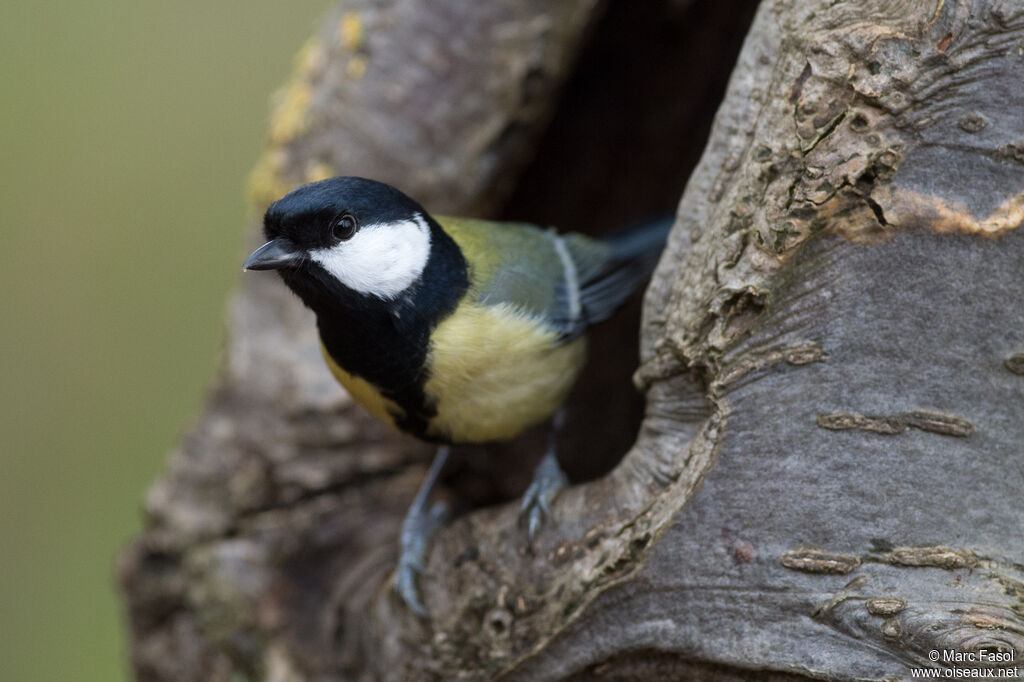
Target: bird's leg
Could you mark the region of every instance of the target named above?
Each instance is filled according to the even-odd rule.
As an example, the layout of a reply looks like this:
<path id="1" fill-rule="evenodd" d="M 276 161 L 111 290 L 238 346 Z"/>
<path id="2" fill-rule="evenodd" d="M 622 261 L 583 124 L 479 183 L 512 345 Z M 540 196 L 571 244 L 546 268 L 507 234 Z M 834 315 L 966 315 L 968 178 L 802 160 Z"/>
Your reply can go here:
<path id="1" fill-rule="evenodd" d="M 449 508 L 442 501 L 428 508 L 429 498 L 449 455 L 449 446 L 442 446 L 438 450 L 432 463 L 402 523 L 400 538 L 400 553 L 396 570 L 395 587 L 402 600 L 418 615 L 425 616 L 426 611 L 420 599 L 416 577 L 423 573 L 427 551 L 431 539 L 447 518 Z"/>
<path id="2" fill-rule="evenodd" d="M 531 543 L 545 516 L 550 514 L 550 504 L 560 490 L 567 486 L 568 480 L 557 461 L 556 454 L 557 436 L 564 423 L 564 408 L 560 408 L 550 421 L 546 452 L 534 472 L 533 480 L 524 495 L 519 518 L 525 519 Z"/>

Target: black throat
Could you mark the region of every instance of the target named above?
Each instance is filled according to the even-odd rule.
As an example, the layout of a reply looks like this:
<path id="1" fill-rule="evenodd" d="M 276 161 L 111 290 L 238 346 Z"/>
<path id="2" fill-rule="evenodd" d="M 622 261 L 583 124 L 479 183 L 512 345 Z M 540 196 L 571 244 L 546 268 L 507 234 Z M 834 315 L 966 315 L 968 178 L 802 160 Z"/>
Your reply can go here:
<path id="1" fill-rule="evenodd" d="M 404 414 L 395 415 L 396 426 L 425 440 L 429 421 L 436 413 L 436 407 L 430 404 L 424 393 L 424 385 L 428 377 L 426 364 L 432 330 L 454 310 L 468 289 L 469 275 L 466 260 L 454 240 L 429 216 L 424 216 L 430 225 L 431 245 L 426 267 L 419 280 L 395 299 L 387 301 L 351 290 L 332 277 L 316 263 L 307 263 L 300 269 L 279 271 L 285 282 L 316 314 L 320 337 L 330 357 L 348 373 L 361 377 L 376 386 L 383 395 L 401 407 Z"/>

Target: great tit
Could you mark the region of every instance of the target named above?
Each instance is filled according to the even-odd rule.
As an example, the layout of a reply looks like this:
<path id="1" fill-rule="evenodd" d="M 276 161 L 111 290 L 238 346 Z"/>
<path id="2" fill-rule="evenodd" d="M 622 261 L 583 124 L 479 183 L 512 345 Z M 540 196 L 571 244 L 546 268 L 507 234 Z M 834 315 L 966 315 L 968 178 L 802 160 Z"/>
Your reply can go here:
<path id="1" fill-rule="evenodd" d="M 584 363 L 586 327 L 606 318 L 649 277 L 672 221 L 661 220 L 611 239 L 594 239 L 578 234 L 561 234 L 526 224 L 431 216 L 416 202 L 390 185 L 359 177 L 338 177 L 301 186 L 269 206 L 264 218 L 265 243 L 245 260 L 244 270 L 277 270 L 286 284 L 315 312 L 325 362 L 338 381 L 374 416 L 403 431 L 441 446 L 402 526 L 396 588 L 410 609 L 425 614 L 416 586 L 430 538 L 444 520 L 443 506 L 429 507 L 429 497 L 448 455 L 448 445 L 504 440 L 548 419 L 553 423 L 548 447 L 521 507 L 532 537 L 554 496 L 567 482 L 555 458 L 553 434 L 560 419 L 560 408 Z"/>

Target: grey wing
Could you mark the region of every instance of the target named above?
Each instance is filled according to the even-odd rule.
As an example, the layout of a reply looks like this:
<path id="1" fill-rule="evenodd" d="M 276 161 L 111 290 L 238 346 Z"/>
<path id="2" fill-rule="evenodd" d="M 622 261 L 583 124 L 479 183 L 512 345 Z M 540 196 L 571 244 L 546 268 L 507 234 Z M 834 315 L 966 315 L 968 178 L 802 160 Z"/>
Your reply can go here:
<path id="1" fill-rule="evenodd" d="M 566 340 L 579 336 L 588 326 L 606 319 L 637 289 L 648 279 L 662 250 L 673 220 L 670 216 L 646 224 L 607 239 L 596 240 L 575 234 L 564 235 L 560 238 L 572 262 L 556 291 L 556 301 L 550 320 Z"/>
<path id="2" fill-rule="evenodd" d="M 490 230 L 489 245 L 498 255 L 500 263 L 488 280 L 478 283 L 476 294 L 481 302 L 491 305 L 506 304 L 521 312 L 549 323 L 559 307 L 557 292 L 564 275 L 563 266 L 552 246 L 553 233 L 528 224 L 516 223 L 487 223 Z"/>

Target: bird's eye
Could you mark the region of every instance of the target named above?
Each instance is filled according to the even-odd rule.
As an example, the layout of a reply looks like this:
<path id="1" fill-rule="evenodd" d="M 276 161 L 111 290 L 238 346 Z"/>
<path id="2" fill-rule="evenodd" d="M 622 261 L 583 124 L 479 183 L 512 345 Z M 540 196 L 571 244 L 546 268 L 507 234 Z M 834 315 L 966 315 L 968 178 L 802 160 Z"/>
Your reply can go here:
<path id="1" fill-rule="evenodd" d="M 351 214 L 345 213 L 335 219 L 331 228 L 331 234 L 333 239 L 337 241 L 344 241 L 352 238 L 358 229 L 358 225 L 356 219 Z"/>

